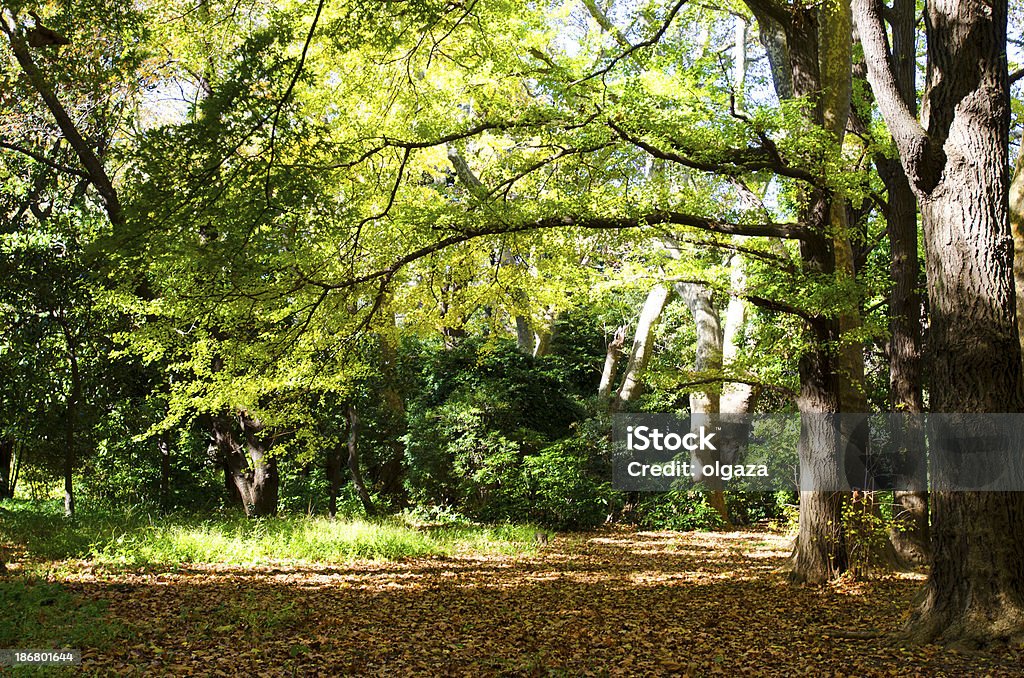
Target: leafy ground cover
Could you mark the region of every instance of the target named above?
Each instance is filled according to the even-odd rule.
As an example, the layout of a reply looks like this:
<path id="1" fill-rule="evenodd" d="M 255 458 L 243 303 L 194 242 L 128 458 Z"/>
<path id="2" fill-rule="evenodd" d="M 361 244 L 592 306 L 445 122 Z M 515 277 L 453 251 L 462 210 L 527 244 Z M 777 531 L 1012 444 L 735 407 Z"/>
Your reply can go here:
<path id="1" fill-rule="evenodd" d="M 820 588 L 790 586 L 780 568 L 789 550 L 781 535 L 754 532 L 685 533 L 609 530 L 596 533 L 561 535 L 532 553 L 464 552 L 391 561 L 358 560 L 340 564 L 283 562 L 252 565 L 195 563 L 172 567 L 127 568 L 89 561 L 50 562 L 46 583 L 111 630 L 108 638 L 81 639 L 86 674 L 159 675 L 463 675 L 467 676 L 802 675 L 915 676 L 1020 675 L 1024 654 L 1019 650 L 957 652 L 934 646 L 902 647 L 889 636 L 850 638 L 897 629 L 922 576 L 907 574 L 865 583 L 847 582 Z M 2 587 L 26 587 L 17 564 Z"/>

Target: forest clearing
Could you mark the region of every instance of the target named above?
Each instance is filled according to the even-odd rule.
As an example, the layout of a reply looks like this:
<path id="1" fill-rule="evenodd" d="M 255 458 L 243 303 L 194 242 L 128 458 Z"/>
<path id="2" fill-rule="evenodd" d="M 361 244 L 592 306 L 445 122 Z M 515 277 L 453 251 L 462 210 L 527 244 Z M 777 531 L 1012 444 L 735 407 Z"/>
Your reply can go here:
<path id="1" fill-rule="evenodd" d="M 1018 0 L 4 0 L 0 19 L 0 667 L 24 674 L 80 669 L 94 674 L 349 675 L 1024 675 L 1024 5 Z"/>
<path id="2" fill-rule="evenodd" d="M 822 587 L 791 587 L 783 569 L 792 539 L 771 531 L 713 532 L 640 532 L 620 528 L 555 536 L 547 545 L 518 554 L 468 553 L 393 561 L 243 565 L 196 564 L 138 569 L 95 565 L 86 560 L 35 564 L 75 600 L 103 602 L 103 612 L 86 623 L 111 625 L 100 648 L 82 646 L 85 675 L 288 675 L 613 676 L 656 675 L 1019 676 L 1024 651 L 985 651 L 894 644 L 886 635 L 895 632 L 923 575 L 894 575 L 870 582 L 841 581 Z"/>

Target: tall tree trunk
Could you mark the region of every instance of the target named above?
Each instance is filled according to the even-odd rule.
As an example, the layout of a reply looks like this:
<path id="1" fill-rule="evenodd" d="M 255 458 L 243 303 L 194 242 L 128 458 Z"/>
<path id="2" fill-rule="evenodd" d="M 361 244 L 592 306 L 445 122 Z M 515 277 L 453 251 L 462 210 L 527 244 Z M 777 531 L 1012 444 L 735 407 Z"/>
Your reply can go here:
<path id="1" fill-rule="evenodd" d="M 718 314 L 712 303 L 712 292 L 707 286 L 691 283 L 674 283 L 675 290 L 690 311 L 694 321 L 697 339 L 694 369 L 697 373 L 722 370 L 722 329 Z M 691 391 L 690 398 L 691 427 L 702 425 L 714 428 L 718 423 L 717 415 L 720 411 L 720 394 L 717 390 L 711 389 L 707 391 Z M 709 503 L 717 512 L 726 526 L 731 524 L 725 500 L 723 482 L 719 477 L 703 478 L 710 492 Z M 696 450 L 693 455 L 699 463 L 698 468 L 703 468 L 704 464 L 714 463 L 715 459 L 706 456 L 707 452 Z"/>
<path id="2" fill-rule="evenodd" d="M 898 476 L 897 485 L 906 489 L 894 491 L 894 514 L 900 522 L 899 528 L 891 531 L 890 538 L 897 553 L 906 563 L 921 564 L 926 562 L 929 549 L 929 513 L 926 464 L 912 462 L 925 459 L 925 432 L 920 415 L 923 411 L 923 376 L 921 360 L 922 310 L 918 284 L 920 272 L 916 199 L 900 162 L 880 155 L 875 161 L 887 192 L 886 220 L 891 252 L 890 270 L 893 286 L 890 297 L 889 322 L 890 401 L 895 411 L 906 414 L 898 417 L 895 445 L 909 464 Z M 895 81 L 901 98 L 912 113 L 917 114 L 916 71 L 917 64 L 916 31 L 916 0 L 894 0 L 888 16 L 892 37 L 892 53 Z"/>
<path id="3" fill-rule="evenodd" d="M 347 407 L 346 414 L 348 425 L 348 434 L 347 438 L 348 452 L 347 462 L 352 481 L 365 511 L 368 516 L 374 515 L 375 509 L 366 487 L 360 470 L 358 448 L 358 432 L 360 421 L 355 406 L 350 403 Z"/>
<path id="4" fill-rule="evenodd" d="M 329 486 L 328 491 L 328 513 L 331 518 L 337 517 L 337 501 L 342 483 L 342 461 L 343 455 L 347 450 L 347 437 L 345 444 L 339 441 L 338 444 L 328 451 L 327 460 L 327 474 Z"/>
<path id="5" fill-rule="evenodd" d="M 847 560 L 842 524 L 843 494 L 814 488 L 835 486 L 838 469 L 836 463 L 838 442 L 834 427 L 834 417 L 839 410 L 839 368 L 833 347 L 839 344 L 839 324 L 833 318 L 819 317 L 809 318 L 809 346 L 799 360 L 800 392 L 797 401 L 802 420 L 798 451 L 801 467 L 801 482 L 813 489 L 801 492 L 799 528 L 792 559 L 792 578 L 799 582 L 818 583 L 826 581 L 846 570 Z M 765 0 L 745 0 L 759 22 L 762 40 L 768 52 L 779 99 L 806 97 L 813 103 L 804 116 L 809 127 L 828 129 L 827 124 L 839 125 L 842 92 L 830 92 L 832 99 L 823 101 L 821 39 L 818 6 L 789 5 L 784 8 Z M 835 245 L 828 228 L 832 218 L 831 197 L 818 187 L 806 188 L 799 219 L 812 233 L 799 243 L 804 270 L 815 274 L 831 276 L 836 272 Z M 825 19 L 835 32 L 826 33 L 826 58 L 841 48 L 845 36 L 834 17 Z M 836 64 L 826 63 L 826 72 L 834 76 L 839 71 Z M 826 107 L 830 116 L 826 122 Z"/>
<path id="6" fill-rule="evenodd" d="M 77 458 L 77 439 L 76 435 L 78 415 L 82 392 L 81 378 L 78 361 L 78 346 L 65 319 L 61 317 L 59 321 L 64 335 L 68 354 L 71 384 L 67 398 L 64 426 L 65 447 L 63 465 L 64 501 L 64 513 L 66 517 L 73 518 L 75 514 L 75 500 L 73 482 L 73 473 Z"/>
<path id="7" fill-rule="evenodd" d="M 1009 90 L 1006 66 L 1007 2 L 936 0 L 925 5 L 928 49 L 926 130 L 900 96 L 889 56 L 880 3 L 873 0 L 855 0 L 855 9 L 872 88 L 899 152 L 901 161 L 920 202 L 925 240 L 930 312 L 929 341 L 932 410 L 943 413 L 1021 412 L 1024 408 L 1021 351 L 1016 323 L 1011 236 L 1008 217 L 1008 164 Z M 1001 640 L 1024 641 L 1024 493 L 934 491 L 932 497 L 931 567 L 922 602 L 912 615 L 907 630 L 913 640 L 973 643 Z"/>
<path id="8" fill-rule="evenodd" d="M 642 375 L 650 358 L 653 346 L 654 331 L 669 298 L 669 289 L 662 285 L 656 285 L 649 293 L 642 308 L 635 332 L 633 346 L 624 376 L 613 405 L 613 411 L 621 411 L 640 393 L 642 386 Z"/>
<path id="9" fill-rule="evenodd" d="M 13 438 L 5 437 L 0 439 L 0 499 L 12 498 L 14 492 L 15 474 L 14 467 L 15 457 L 14 453 L 15 449 L 15 442 Z"/>
<path id="10" fill-rule="evenodd" d="M 623 325 L 617 328 L 607 347 L 605 360 L 598 389 L 599 398 L 603 404 L 611 397 L 612 388 L 615 380 L 617 369 L 625 342 L 628 325 Z"/>

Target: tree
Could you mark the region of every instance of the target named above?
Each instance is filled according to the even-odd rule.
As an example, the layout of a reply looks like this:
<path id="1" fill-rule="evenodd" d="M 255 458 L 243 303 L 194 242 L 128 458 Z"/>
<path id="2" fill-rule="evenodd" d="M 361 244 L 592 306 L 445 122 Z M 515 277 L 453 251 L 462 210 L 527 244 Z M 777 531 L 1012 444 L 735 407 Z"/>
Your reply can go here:
<path id="1" fill-rule="evenodd" d="M 1022 412 L 1024 400 L 1020 347 L 1015 318 L 1014 284 L 1007 205 L 1009 100 L 1006 52 L 1007 2 L 938 0 L 925 5 L 928 69 L 926 84 L 927 122 L 924 127 L 901 94 L 882 18 L 883 8 L 878 0 L 855 0 L 854 7 L 872 90 L 890 131 L 904 169 L 921 206 L 928 278 L 931 409 L 940 413 Z M 923 600 L 909 621 L 908 634 L 920 641 L 985 642 L 1015 638 L 1024 633 L 1024 500 L 1024 493 L 932 492 L 931 566 Z"/>

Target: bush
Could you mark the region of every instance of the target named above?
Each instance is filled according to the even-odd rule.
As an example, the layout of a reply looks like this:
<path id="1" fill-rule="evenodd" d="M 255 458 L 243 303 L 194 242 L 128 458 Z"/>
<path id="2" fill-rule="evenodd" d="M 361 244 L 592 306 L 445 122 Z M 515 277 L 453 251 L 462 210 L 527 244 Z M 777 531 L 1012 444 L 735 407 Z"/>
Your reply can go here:
<path id="1" fill-rule="evenodd" d="M 569 530 L 593 528 L 603 523 L 615 507 L 615 500 L 619 495 L 603 477 L 607 477 L 593 449 L 583 440 L 577 437 L 558 442 L 526 460 L 525 468 L 532 491 L 530 519 L 557 530 Z"/>
<path id="2" fill-rule="evenodd" d="M 489 346 L 468 342 L 456 348 L 424 357 L 416 398 L 408 403 L 408 426 L 405 438 L 406 484 L 410 499 L 421 506 L 446 506 L 481 520 L 505 520 L 527 515 L 536 497 L 526 462 L 557 440 L 571 434 L 571 427 L 581 414 L 580 408 L 566 393 L 556 374 L 548 371 L 542 362 L 520 353 L 512 343 Z"/>
<path id="3" fill-rule="evenodd" d="M 726 492 L 726 503 L 730 519 L 734 524 L 743 525 L 749 525 L 765 522 L 786 522 L 786 505 L 797 503 L 797 496 L 795 492 L 780 490 L 773 492 Z"/>
<path id="4" fill-rule="evenodd" d="M 688 531 L 695 530 L 708 530 L 720 528 L 723 524 L 720 514 L 707 502 L 707 493 L 693 491 L 672 490 L 654 495 L 642 500 L 637 510 L 640 525 L 643 529 Z"/>

